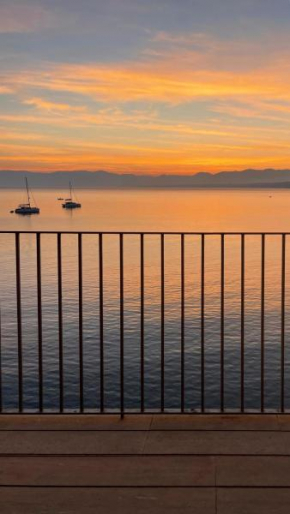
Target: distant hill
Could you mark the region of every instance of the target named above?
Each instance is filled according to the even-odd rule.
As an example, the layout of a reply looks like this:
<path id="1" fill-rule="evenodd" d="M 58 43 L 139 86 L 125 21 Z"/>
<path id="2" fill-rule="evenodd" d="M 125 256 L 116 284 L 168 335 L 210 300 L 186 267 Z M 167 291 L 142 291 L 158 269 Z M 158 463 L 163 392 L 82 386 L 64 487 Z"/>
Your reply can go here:
<path id="1" fill-rule="evenodd" d="M 68 187 L 68 182 L 71 180 L 74 186 L 79 189 L 90 188 L 97 188 L 101 189 L 114 188 L 245 188 L 249 187 L 266 188 L 290 188 L 290 170 L 277 170 L 271 169 L 259 170 L 249 169 L 242 171 L 221 172 L 216 174 L 204 172 L 188 175 L 150 175 L 120 174 L 104 171 L 61 171 L 45 173 L 40 172 L 0 170 L 0 188 L 19 188 L 23 187 L 25 175 L 28 177 L 31 188 L 51 188 L 64 189 Z"/>

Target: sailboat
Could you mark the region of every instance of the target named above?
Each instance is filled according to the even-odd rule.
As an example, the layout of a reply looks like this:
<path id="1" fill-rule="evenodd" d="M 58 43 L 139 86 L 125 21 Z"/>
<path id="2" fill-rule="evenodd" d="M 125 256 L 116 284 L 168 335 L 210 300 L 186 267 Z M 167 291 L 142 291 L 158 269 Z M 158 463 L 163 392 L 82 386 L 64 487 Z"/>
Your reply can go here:
<path id="1" fill-rule="evenodd" d="M 70 181 L 69 183 L 69 188 L 70 194 L 69 198 L 66 198 L 64 203 L 62 205 L 63 208 L 67 209 L 71 209 L 80 208 L 81 206 L 81 204 L 77 202 L 76 203 L 73 199 L 72 185 Z"/>
<path id="2" fill-rule="evenodd" d="M 25 215 L 38 214 L 40 213 L 40 209 L 36 206 L 32 206 L 31 203 L 31 196 L 29 188 L 28 183 L 27 177 L 25 177 L 25 181 L 27 198 L 27 203 L 23 204 L 21 204 L 15 209 L 15 213 Z"/>

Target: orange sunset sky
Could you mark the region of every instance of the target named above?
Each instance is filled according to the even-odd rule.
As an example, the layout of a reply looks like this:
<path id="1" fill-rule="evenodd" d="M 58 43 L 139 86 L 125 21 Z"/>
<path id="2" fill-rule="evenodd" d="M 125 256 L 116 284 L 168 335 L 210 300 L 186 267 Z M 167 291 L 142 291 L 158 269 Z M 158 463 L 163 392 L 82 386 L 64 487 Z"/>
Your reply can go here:
<path id="1" fill-rule="evenodd" d="M 106 0 L 0 0 L 0 168 L 39 171 L 81 169 L 144 173 L 193 173 L 199 171 L 241 170 L 247 168 L 290 168 L 290 0 Z"/>

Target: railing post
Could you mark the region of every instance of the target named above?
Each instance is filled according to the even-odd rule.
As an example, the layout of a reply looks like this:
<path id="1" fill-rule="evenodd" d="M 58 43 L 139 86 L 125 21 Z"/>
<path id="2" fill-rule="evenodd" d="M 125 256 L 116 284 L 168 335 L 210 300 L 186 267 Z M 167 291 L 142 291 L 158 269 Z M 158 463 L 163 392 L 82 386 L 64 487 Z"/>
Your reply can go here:
<path id="1" fill-rule="evenodd" d="M 140 368 L 141 382 L 140 386 L 141 398 L 141 412 L 144 413 L 144 235 L 143 232 L 140 236 Z"/>
<path id="2" fill-rule="evenodd" d="M 264 345 L 265 341 L 265 236 L 266 235 L 262 234 L 261 239 L 261 412 L 264 413 L 264 379 L 265 357 Z"/>
<path id="3" fill-rule="evenodd" d="M 120 233 L 119 247 L 120 251 L 120 401 L 121 419 L 125 418 L 124 417 L 124 262 L 123 239 L 123 233 Z"/>
<path id="4" fill-rule="evenodd" d="M 204 232 L 201 236 L 201 412 L 203 413 L 205 409 L 205 365 L 205 305 L 205 236 Z"/>
<path id="5" fill-rule="evenodd" d="M 63 323 L 62 300 L 62 258 L 61 237 L 61 233 L 57 233 L 57 257 L 58 279 L 58 317 L 59 339 L 59 407 L 61 414 L 63 411 L 63 351 Z"/>
<path id="6" fill-rule="evenodd" d="M 83 272 L 82 267 L 83 269 L 82 250 L 82 235 L 80 232 L 78 235 L 78 270 L 79 278 L 78 276 L 79 296 L 79 384 L 80 406 L 80 412 L 82 413 L 84 409 L 84 398 L 83 375 Z"/>
<path id="7" fill-rule="evenodd" d="M 20 235 L 17 231 L 15 234 L 16 267 L 16 285 L 17 307 L 17 325 L 18 347 L 18 392 L 19 410 L 20 414 L 23 410 L 23 364 L 22 359 L 23 355 L 22 340 L 22 318 L 21 295 L 21 277 L 20 254 Z"/>
<path id="8" fill-rule="evenodd" d="M 185 359 L 184 355 L 185 349 L 185 247 L 184 234 L 181 234 L 181 412 L 184 412 L 185 400 L 185 390 L 184 392 L 185 384 L 184 374 L 185 372 Z"/>
<path id="9" fill-rule="evenodd" d="M 285 410 L 284 399 L 284 393 L 285 371 L 285 305 L 286 273 L 286 236 L 284 233 L 282 236 L 282 256 L 281 279 L 281 393 L 280 391 L 281 399 L 281 411 L 283 414 Z"/>
<path id="10" fill-rule="evenodd" d="M 220 406 L 221 412 L 224 412 L 224 322 L 225 290 L 225 241 L 224 234 L 221 234 L 221 323 L 220 328 L 221 332 L 220 341 L 221 346 L 220 365 L 221 370 L 220 381 Z"/>
<path id="11" fill-rule="evenodd" d="M 241 412 L 244 413 L 244 345 L 245 323 L 245 235 L 241 233 L 241 346 L 240 365 L 241 371 L 240 369 L 241 391 Z"/>
<path id="12" fill-rule="evenodd" d="M 103 235 L 101 232 L 99 235 L 99 319 L 100 341 L 100 410 L 102 414 L 104 411 L 104 323 L 103 314 L 104 310 L 103 297 Z"/>
<path id="13" fill-rule="evenodd" d="M 164 235 L 162 232 L 161 237 L 161 412 L 164 412 L 165 395 L 164 384 L 165 360 L 165 272 L 164 239 Z"/>
<path id="14" fill-rule="evenodd" d="M 36 262 L 37 270 L 37 298 L 38 320 L 38 361 L 39 383 L 39 410 L 41 414 L 43 411 L 43 351 L 42 344 L 43 340 L 42 333 L 42 284 L 41 261 L 41 234 L 37 232 L 36 237 L 36 244 L 37 264 Z"/>
<path id="15" fill-rule="evenodd" d="M 1 303 L 0 306 L 0 413 L 2 413 L 3 406 L 2 393 L 2 314 Z"/>

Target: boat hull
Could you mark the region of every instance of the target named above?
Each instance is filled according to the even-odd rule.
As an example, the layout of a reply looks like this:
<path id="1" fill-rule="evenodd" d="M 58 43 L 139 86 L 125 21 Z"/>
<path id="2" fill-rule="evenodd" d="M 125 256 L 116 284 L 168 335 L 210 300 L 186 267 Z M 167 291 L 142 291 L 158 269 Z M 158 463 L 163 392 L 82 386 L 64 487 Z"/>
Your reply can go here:
<path id="1" fill-rule="evenodd" d="M 62 204 L 62 207 L 65 209 L 72 209 L 81 208 L 81 204 L 75 203 L 72 203 L 68 204 Z"/>
<path id="2" fill-rule="evenodd" d="M 33 207 L 29 208 L 17 208 L 15 211 L 16 214 L 25 215 L 39 214 L 40 213 L 40 209 L 35 207 L 36 208 Z"/>

